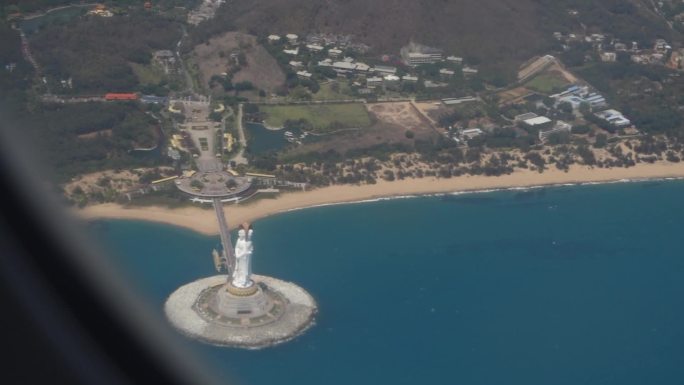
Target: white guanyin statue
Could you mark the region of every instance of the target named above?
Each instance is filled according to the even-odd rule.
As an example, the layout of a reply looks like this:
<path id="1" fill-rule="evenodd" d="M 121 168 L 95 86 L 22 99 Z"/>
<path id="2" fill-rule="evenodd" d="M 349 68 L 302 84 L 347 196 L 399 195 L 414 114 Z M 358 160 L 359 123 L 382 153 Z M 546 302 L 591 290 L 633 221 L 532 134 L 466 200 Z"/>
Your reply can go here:
<path id="1" fill-rule="evenodd" d="M 235 268 L 232 275 L 232 285 L 239 288 L 247 288 L 253 285 L 253 281 L 251 279 L 251 259 L 253 251 L 252 238 L 253 231 L 249 224 L 243 224 L 238 233 L 238 239 L 235 245 L 235 257 L 236 261 Z"/>

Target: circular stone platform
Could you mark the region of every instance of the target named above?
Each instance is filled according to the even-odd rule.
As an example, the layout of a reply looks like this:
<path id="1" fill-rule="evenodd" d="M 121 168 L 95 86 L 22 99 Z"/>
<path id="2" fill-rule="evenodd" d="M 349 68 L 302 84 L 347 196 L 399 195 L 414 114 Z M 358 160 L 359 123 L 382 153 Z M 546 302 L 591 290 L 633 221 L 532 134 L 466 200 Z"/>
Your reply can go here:
<path id="1" fill-rule="evenodd" d="M 265 276 L 255 275 L 250 276 L 258 286 L 256 294 L 248 296 L 236 296 L 228 291 L 226 285 L 227 275 L 217 275 L 192 282 L 181 287 L 169 296 L 164 309 L 167 317 L 173 326 L 187 336 L 215 345 L 256 349 L 274 345 L 291 340 L 313 325 L 317 309 L 315 301 L 304 289 L 292 283 Z M 259 311 L 249 311 L 249 309 L 259 309 Z M 235 310 L 233 313 L 223 309 Z"/>
<path id="2" fill-rule="evenodd" d="M 238 196 L 246 192 L 252 186 L 252 181 L 250 177 L 234 176 L 225 171 L 208 171 L 206 172 L 198 172 L 190 177 L 183 177 L 176 179 L 175 183 L 178 189 L 190 195 L 210 198 L 217 197 L 225 198 Z M 202 187 L 198 188 L 193 187 L 193 182 L 199 182 Z M 227 182 L 232 180 L 232 187 L 228 187 Z"/>

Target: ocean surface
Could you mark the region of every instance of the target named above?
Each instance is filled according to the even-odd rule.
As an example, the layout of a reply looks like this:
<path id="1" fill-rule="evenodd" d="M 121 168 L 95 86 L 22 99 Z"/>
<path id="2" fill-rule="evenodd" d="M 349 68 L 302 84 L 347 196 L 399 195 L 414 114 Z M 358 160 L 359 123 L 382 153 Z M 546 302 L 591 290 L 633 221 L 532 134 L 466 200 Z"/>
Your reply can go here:
<path id="1" fill-rule="evenodd" d="M 684 384 L 684 181 L 657 181 L 586 186 L 572 186 L 391 200 L 305 209 L 264 219 L 255 223 L 254 272 L 296 282 L 314 295 L 321 309 L 317 324 L 300 338 L 280 346 L 258 351 L 219 348 L 187 341 L 217 372 L 241 384 L 454 384 L 473 385 Z M 92 226 L 93 231 L 112 252 L 112 257 L 135 288 L 161 313 L 164 299 L 180 285 L 214 273 L 210 253 L 220 240 L 170 226 L 130 221 L 101 221 Z"/>

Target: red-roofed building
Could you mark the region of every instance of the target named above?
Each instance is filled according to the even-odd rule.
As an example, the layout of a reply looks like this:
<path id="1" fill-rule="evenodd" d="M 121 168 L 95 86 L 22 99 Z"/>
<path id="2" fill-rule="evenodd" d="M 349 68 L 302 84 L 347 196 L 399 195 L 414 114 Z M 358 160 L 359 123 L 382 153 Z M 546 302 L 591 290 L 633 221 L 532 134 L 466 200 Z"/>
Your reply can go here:
<path id="1" fill-rule="evenodd" d="M 126 100 L 137 100 L 139 96 L 135 93 L 108 93 L 106 94 L 105 95 L 105 100 L 109 101 Z"/>

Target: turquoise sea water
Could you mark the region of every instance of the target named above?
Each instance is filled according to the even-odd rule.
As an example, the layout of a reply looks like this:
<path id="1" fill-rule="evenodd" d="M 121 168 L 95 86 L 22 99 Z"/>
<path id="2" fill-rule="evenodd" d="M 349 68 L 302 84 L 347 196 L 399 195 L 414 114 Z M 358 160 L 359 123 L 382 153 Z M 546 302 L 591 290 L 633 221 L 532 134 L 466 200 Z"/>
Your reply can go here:
<path id="1" fill-rule="evenodd" d="M 589 186 L 577 186 L 394 200 L 307 209 L 260 220 L 255 225 L 254 271 L 299 283 L 317 299 L 321 308 L 317 325 L 300 338 L 278 347 L 257 351 L 234 350 L 191 343 L 221 374 L 229 374 L 243 384 L 509 384 L 542 385 L 613 384 L 617 385 L 684 384 L 684 181 L 669 181 Z M 160 311 L 166 297 L 180 285 L 214 273 L 210 253 L 219 240 L 172 227 L 131 221 L 107 221 L 93 230 L 106 241 L 129 278 Z"/>

